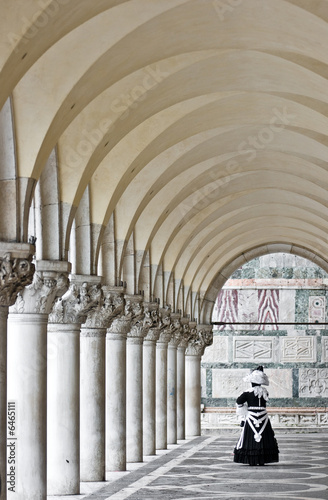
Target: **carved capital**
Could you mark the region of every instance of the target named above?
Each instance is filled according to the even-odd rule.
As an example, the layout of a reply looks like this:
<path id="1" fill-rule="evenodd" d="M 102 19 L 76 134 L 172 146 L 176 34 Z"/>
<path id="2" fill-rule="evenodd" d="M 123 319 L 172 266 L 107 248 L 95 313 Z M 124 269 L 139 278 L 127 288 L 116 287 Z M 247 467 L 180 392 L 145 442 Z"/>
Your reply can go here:
<path id="1" fill-rule="evenodd" d="M 203 355 L 206 347 L 212 344 L 213 340 L 213 336 L 212 327 L 209 325 L 198 325 L 197 329 L 193 328 L 191 329 L 193 337 L 189 341 L 188 346 L 186 350 L 186 355 Z"/>
<path id="2" fill-rule="evenodd" d="M 114 319 L 110 326 L 107 330 L 107 334 L 108 336 L 113 335 L 119 335 L 124 336 L 126 337 L 131 327 L 131 320 L 123 315 Z"/>
<path id="3" fill-rule="evenodd" d="M 184 349 L 186 349 L 188 345 L 189 340 L 191 340 L 192 336 L 191 329 L 189 323 L 189 319 L 187 318 L 182 318 L 181 323 L 182 321 L 182 335 L 181 340 L 179 346 L 180 347 Z"/>
<path id="4" fill-rule="evenodd" d="M 24 288 L 18 295 L 15 304 L 10 308 L 10 312 L 17 313 L 28 313 L 49 314 L 54 301 L 58 297 L 62 296 L 68 288 L 68 277 L 67 273 L 61 273 L 54 271 L 40 271 L 36 270 L 34 274 L 32 284 Z"/>
<path id="5" fill-rule="evenodd" d="M 68 324 L 69 323 L 85 323 L 88 313 L 97 308 L 103 299 L 103 296 L 100 283 L 89 285 L 86 281 L 81 284 L 72 282 L 67 292 L 60 298 L 56 301 L 49 316 L 49 322 L 54 323 Z"/>
<path id="6" fill-rule="evenodd" d="M 149 329 L 144 339 L 144 341 L 155 342 L 157 342 L 159 338 L 161 332 L 159 328 L 152 328 L 150 329 Z"/>
<path id="7" fill-rule="evenodd" d="M 87 318 L 85 325 L 86 327 L 95 328 L 108 328 L 112 322 L 116 317 L 122 313 L 124 304 L 124 299 L 122 294 L 120 291 L 116 291 L 112 288 L 107 286 L 101 286 L 101 298 L 99 302 L 98 306 L 93 309 L 88 313 Z"/>
<path id="8" fill-rule="evenodd" d="M 125 299 L 124 316 L 130 320 L 132 325 L 138 324 L 143 322 L 144 314 L 142 302 L 142 296 L 134 295 L 125 295 Z"/>
<path id="9" fill-rule="evenodd" d="M 26 258 L 15 257 L 9 252 L 0 257 L 0 306 L 12 306 L 16 301 L 18 293 L 28 286 L 32 284 L 35 267 L 32 261 L 32 255 L 30 255 Z"/>

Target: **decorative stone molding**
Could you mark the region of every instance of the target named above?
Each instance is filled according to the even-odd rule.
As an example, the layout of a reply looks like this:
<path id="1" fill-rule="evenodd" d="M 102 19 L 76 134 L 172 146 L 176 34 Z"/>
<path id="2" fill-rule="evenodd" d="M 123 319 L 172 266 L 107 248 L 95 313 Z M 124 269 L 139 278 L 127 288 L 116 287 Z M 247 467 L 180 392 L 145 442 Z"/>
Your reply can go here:
<path id="1" fill-rule="evenodd" d="M 209 325 L 198 325 L 196 333 L 193 338 L 189 341 L 188 346 L 186 350 L 186 355 L 195 355 L 199 356 L 203 355 L 205 348 L 209 346 L 213 343 L 213 336 L 212 327 Z"/>
<path id="2" fill-rule="evenodd" d="M 86 322 L 84 326 L 88 328 L 109 328 L 110 325 L 115 318 L 122 313 L 124 305 L 123 289 L 119 288 L 115 289 L 108 286 L 102 286 L 101 291 L 102 295 L 100 299 L 97 307 L 91 310 L 88 314 Z"/>
<path id="3" fill-rule="evenodd" d="M 97 328 L 92 327 L 90 328 L 86 327 L 83 325 L 81 329 L 80 336 L 80 337 L 89 338 L 103 338 L 106 336 L 106 332 L 105 328 Z"/>
<path id="4" fill-rule="evenodd" d="M 65 324 L 84 323 L 89 312 L 97 308 L 103 299 L 103 295 L 100 283 L 94 284 L 90 284 L 85 281 L 79 283 L 79 276 L 73 276 L 69 289 L 63 296 L 56 301 L 49 316 L 49 323 Z"/>
<path id="5" fill-rule="evenodd" d="M 319 397 L 328 397 L 328 368 L 305 368 L 299 370 L 299 391 L 300 397 L 312 397 L 310 398 Z"/>
<path id="6" fill-rule="evenodd" d="M 60 263 L 59 261 L 57 266 L 49 261 L 50 271 L 44 270 L 42 265 L 38 266 L 39 262 L 36 262 L 36 270 L 34 274 L 32 284 L 24 288 L 18 295 L 15 304 L 10 308 L 10 312 L 15 313 L 40 314 L 49 314 L 54 301 L 57 297 L 61 297 L 66 291 L 68 287 L 68 273 L 58 271 L 62 268 L 63 269 L 68 268 L 68 263 Z M 40 262 L 44 264 L 44 260 Z"/>
<path id="7" fill-rule="evenodd" d="M 16 300 L 18 293 L 22 291 L 27 286 L 32 284 L 35 267 L 32 261 L 32 255 L 29 255 L 25 258 L 15 257 L 9 252 L 0 257 L 0 306 L 13 306 Z"/>

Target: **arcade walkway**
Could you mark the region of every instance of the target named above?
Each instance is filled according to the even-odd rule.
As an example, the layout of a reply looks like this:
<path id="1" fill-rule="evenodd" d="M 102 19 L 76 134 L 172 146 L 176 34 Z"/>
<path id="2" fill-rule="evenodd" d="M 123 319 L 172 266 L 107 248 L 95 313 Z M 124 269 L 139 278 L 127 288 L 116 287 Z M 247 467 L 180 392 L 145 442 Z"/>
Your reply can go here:
<path id="1" fill-rule="evenodd" d="M 280 462 L 262 467 L 252 467 L 232 463 L 232 452 L 237 436 L 213 436 L 207 435 L 170 447 L 169 451 L 158 452 L 157 457 L 146 457 L 146 462 L 142 464 L 129 464 L 130 471 L 125 473 L 115 473 L 108 477 L 108 483 L 81 483 L 81 496 L 47 497 L 52 500 L 67 499 L 100 500 L 156 500 L 178 500 L 211 499 L 230 500 L 234 499 L 245 500 L 249 498 L 291 500 L 328 500 L 328 434 L 317 433 L 311 434 L 276 434 L 280 449 Z"/>

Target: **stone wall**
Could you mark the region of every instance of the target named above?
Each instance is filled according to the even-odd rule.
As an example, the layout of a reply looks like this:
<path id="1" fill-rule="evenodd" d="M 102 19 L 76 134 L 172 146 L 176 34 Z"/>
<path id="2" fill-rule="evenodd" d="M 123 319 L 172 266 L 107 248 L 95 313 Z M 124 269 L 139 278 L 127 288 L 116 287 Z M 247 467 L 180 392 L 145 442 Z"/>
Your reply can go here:
<path id="1" fill-rule="evenodd" d="M 203 418 L 203 425 L 229 425 L 236 420 L 234 413 L 236 396 L 251 386 L 243 381 L 243 377 L 261 363 L 270 379 L 269 393 L 270 397 L 270 407 L 276 412 L 273 418 L 280 425 L 303 425 L 306 420 L 309 425 L 327 425 L 328 377 L 328 325 L 317 324 L 328 322 L 327 309 L 328 275 L 321 269 L 305 259 L 288 254 L 273 254 L 252 260 L 234 273 L 219 294 L 213 315 L 213 321 L 241 323 L 215 327 L 213 345 L 206 350 L 202 360 L 202 403 L 210 416 Z M 296 326 L 285 323 L 298 323 Z M 262 324 L 244 324 L 253 322 Z"/>

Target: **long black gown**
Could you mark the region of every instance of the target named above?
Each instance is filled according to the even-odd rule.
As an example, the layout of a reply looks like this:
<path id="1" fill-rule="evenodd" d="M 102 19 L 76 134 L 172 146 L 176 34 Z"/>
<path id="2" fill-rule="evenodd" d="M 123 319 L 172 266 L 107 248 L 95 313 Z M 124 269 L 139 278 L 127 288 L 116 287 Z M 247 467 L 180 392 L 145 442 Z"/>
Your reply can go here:
<path id="1" fill-rule="evenodd" d="M 263 396 L 259 397 L 254 394 L 253 389 L 249 392 L 244 392 L 238 397 L 236 401 L 239 406 L 244 403 L 248 403 L 248 417 L 245 422 L 239 441 L 234 450 L 234 462 L 252 465 L 263 465 L 266 463 L 279 462 L 279 451 L 277 442 L 269 419 L 266 412 L 266 401 Z"/>

